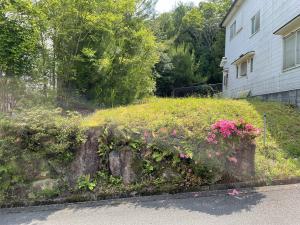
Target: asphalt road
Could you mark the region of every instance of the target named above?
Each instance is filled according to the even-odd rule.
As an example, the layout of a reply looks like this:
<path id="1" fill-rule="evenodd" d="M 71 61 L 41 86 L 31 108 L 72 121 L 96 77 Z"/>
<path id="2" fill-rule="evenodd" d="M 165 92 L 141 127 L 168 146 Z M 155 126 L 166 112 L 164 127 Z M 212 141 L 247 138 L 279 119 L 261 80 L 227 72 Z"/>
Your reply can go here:
<path id="1" fill-rule="evenodd" d="M 0 209 L 0 225 L 92 225 L 202 225 L 208 225 L 212 224 L 217 225 L 300 225 L 300 184 L 297 185 L 291 185 L 259 188 L 250 190 L 241 190 L 242 193 L 235 196 L 231 196 L 226 192 L 211 192 L 205 197 L 201 194 L 197 193 L 181 194 L 173 196 L 166 195 L 162 196 L 138 198 L 124 200 L 110 201 L 104 201 L 88 203 L 27 208 L 9 209 Z"/>

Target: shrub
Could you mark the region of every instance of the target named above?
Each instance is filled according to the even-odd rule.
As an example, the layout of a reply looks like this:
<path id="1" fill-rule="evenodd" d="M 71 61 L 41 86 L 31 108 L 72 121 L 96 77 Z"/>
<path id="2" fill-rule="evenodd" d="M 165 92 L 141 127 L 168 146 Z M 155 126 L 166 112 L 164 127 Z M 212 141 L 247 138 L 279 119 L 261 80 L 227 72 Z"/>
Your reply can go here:
<path id="1" fill-rule="evenodd" d="M 254 175 L 255 168 L 254 167 L 255 144 L 253 143 L 254 139 L 260 135 L 260 130 L 256 128 L 251 124 L 247 123 L 242 119 L 235 121 L 225 120 L 221 120 L 212 125 L 209 133 L 208 134 L 207 140 L 211 147 L 207 152 L 207 158 L 214 162 L 220 169 L 221 173 L 226 174 L 226 176 L 233 177 L 242 179 L 243 176 L 250 176 Z"/>
<path id="2" fill-rule="evenodd" d="M 259 136 L 260 132 L 260 130 L 256 128 L 251 124 L 247 123 L 243 120 L 242 119 L 238 121 L 222 120 L 221 120 L 212 125 L 211 130 L 211 131 L 208 136 L 207 141 L 212 144 L 218 144 L 220 141 L 222 145 L 224 142 L 228 143 L 228 141 L 236 141 L 239 139 L 253 139 Z"/>
<path id="3" fill-rule="evenodd" d="M 78 182 L 77 180 L 78 189 L 84 191 L 93 191 L 95 188 L 97 184 L 97 181 L 96 180 L 92 180 L 90 176 L 91 175 L 87 175 L 79 177 Z"/>
<path id="4" fill-rule="evenodd" d="M 29 190 L 30 183 L 41 176 L 41 173 L 46 172 L 50 177 L 57 178 L 62 177 L 67 172 L 66 168 L 73 159 L 75 151 L 84 139 L 84 130 L 77 125 L 80 118 L 78 114 L 69 113 L 65 116 L 62 116 L 62 111 L 59 109 L 36 108 L 31 110 L 26 110 L 15 113 L 13 118 L 2 116 L 0 120 L 0 194 L 3 198 L 15 196 L 15 192 L 20 192 L 19 188 Z"/>

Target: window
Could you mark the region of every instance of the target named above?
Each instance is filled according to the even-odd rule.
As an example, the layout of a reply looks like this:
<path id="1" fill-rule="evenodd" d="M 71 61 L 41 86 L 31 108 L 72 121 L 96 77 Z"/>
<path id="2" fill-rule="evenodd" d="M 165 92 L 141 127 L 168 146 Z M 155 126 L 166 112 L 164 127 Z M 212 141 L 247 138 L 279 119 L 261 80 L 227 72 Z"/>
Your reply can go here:
<path id="1" fill-rule="evenodd" d="M 252 25 L 251 28 L 252 26 L 251 30 L 251 34 L 253 35 L 259 31 L 260 29 L 260 12 L 259 12 L 254 16 L 253 16 L 251 20 Z"/>
<path id="2" fill-rule="evenodd" d="M 234 21 L 234 22 L 230 27 L 230 39 L 233 39 L 236 34 L 236 21 Z"/>
<path id="3" fill-rule="evenodd" d="M 297 64 L 300 64 L 300 31 L 298 31 L 297 34 Z"/>
<path id="4" fill-rule="evenodd" d="M 283 68 L 284 70 L 292 68 L 298 66 L 300 66 L 300 31 L 297 31 L 288 36 L 284 38 L 284 52 Z"/>
<path id="5" fill-rule="evenodd" d="M 254 63 L 254 58 L 251 58 L 250 61 L 250 71 L 252 74 L 254 67 L 253 69 Z"/>
<path id="6" fill-rule="evenodd" d="M 290 68 L 295 66 L 295 53 L 296 39 L 296 35 L 292 35 L 292 36 L 285 38 L 284 43 L 284 69 Z"/>
<path id="7" fill-rule="evenodd" d="M 246 61 L 242 63 L 241 64 L 241 72 L 240 76 L 246 76 L 247 74 L 247 61 Z"/>
<path id="8" fill-rule="evenodd" d="M 237 79 L 241 77 L 243 77 L 247 75 L 247 61 L 245 61 L 245 62 L 237 64 L 236 67 L 236 77 Z"/>
<path id="9" fill-rule="evenodd" d="M 228 81 L 229 77 L 228 72 L 225 72 L 224 76 L 224 80 L 223 84 L 224 82 L 224 87 L 227 87 L 228 85 Z"/>

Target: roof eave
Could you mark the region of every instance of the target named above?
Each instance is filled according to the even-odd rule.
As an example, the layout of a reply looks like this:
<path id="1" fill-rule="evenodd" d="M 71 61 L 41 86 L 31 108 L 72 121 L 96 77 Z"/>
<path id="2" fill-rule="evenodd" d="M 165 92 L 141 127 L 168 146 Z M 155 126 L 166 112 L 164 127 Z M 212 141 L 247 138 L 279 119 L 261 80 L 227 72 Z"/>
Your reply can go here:
<path id="1" fill-rule="evenodd" d="M 241 56 L 232 63 L 232 65 L 235 65 L 245 61 L 246 60 L 254 56 L 255 55 L 255 51 L 250 51 L 246 53 L 241 55 Z"/>
<path id="2" fill-rule="evenodd" d="M 284 25 L 273 33 L 273 34 L 278 35 L 279 35 L 283 36 L 288 34 L 293 31 L 298 29 L 300 25 L 300 14 L 299 14 L 291 20 L 289 21 Z"/>
<path id="3" fill-rule="evenodd" d="M 235 0 L 232 4 L 229 10 L 228 11 L 220 24 L 221 29 L 222 28 L 225 28 L 226 27 L 225 23 L 226 25 L 227 20 L 235 9 L 237 9 L 238 5 L 239 7 L 238 3 L 242 0 Z"/>

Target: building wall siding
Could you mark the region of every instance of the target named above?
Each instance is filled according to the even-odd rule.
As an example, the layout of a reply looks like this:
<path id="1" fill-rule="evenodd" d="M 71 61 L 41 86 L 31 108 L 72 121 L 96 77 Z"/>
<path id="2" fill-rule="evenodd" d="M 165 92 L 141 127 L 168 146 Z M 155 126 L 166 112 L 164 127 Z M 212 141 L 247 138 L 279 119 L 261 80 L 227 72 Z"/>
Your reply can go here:
<path id="1" fill-rule="evenodd" d="M 227 88 L 224 88 L 224 95 L 228 97 L 237 97 L 241 91 L 250 90 L 253 96 L 258 96 L 267 94 L 284 92 L 292 90 L 300 90 L 300 67 L 289 71 L 283 72 L 283 37 L 272 33 L 295 17 L 300 14 L 300 4 L 299 0 L 245 0 L 236 14 L 231 19 L 226 28 L 226 44 L 225 55 L 227 58 L 227 63 L 224 68 L 229 68 L 229 78 Z M 254 69 L 253 73 L 248 73 L 247 77 L 240 78 L 236 79 L 236 66 L 231 64 L 242 55 L 251 51 L 255 51 L 254 62 Z M 260 10 L 261 22 L 260 31 L 251 37 L 251 18 Z M 238 34 L 230 41 L 230 25 L 236 20 L 237 22 L 237 30 L 242 27 Z"/>

